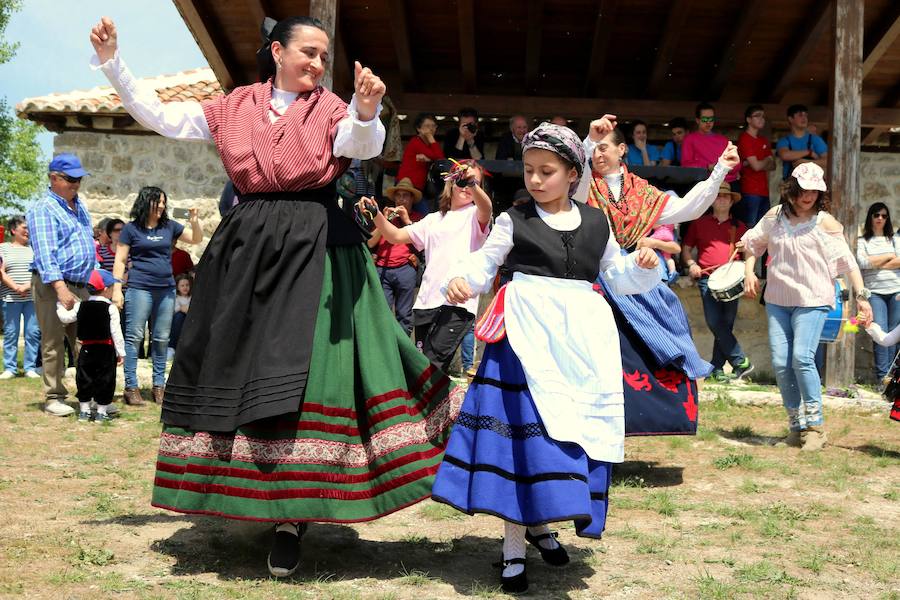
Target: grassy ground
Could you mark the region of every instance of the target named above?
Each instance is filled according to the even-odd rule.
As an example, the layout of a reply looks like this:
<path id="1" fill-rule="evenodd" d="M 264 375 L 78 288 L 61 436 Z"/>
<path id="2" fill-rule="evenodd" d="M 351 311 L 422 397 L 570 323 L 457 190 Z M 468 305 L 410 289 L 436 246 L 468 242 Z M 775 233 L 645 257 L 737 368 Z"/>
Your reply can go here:
<path id="1" fill-rule="evenodd" d="M 20 379 L 2 385 L 0 400 L 0 596 L 54 598 L 236 598 L 413 599 L 504 596 L 497 589 L 498 572 L 489 565 L 499 557 L 500 521 L 486 516 L 468 517 L 428 501 L 377 522 L 355 526 L 313 525 L 305 539 L 303 566 L 293 578 L 279 582 L 268 577 L 264 559 L 271 530 L 264 525 L 184 516 L 155 510 L 148 506 L 159 427 L 157 407 L 123 408 L 123 417 L 104 427 L 46 416 L 40 412 L 40 382 Z M 726 387 L 710 387 L 702 393 L 699 436 L 627 440 L 625 463 L 616 469 L 607 531 L 602 542 L 577 538 L 570 524 L 562 524 L 560 537 L 574 560 L 564 569 L 549 568 L 529 549 L 531 598 L 900 598 L 900 425 L 886 419 L 887 404 L 878 412 L 862 409 L 826 410 L 831 446 L 814 456 L 774 445 L 786 432 L 780 407 L 737 405 Z"/>

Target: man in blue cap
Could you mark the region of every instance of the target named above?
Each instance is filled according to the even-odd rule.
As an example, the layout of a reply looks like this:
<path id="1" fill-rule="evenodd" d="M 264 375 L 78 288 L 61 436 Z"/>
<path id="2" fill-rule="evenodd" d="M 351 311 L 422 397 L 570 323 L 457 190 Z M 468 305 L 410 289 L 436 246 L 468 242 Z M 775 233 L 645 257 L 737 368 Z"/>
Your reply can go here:
<path id="1" fill-rule="evenodd" d="M 54 157 L 49 166 L 49 187 L 45 197 L 35 202 L 26 213 L 34 256 L 32 283 L 35 311 L 42 334 L 41 347 L 43 362 L 43 378 L 46 413 L 57 416 L 65 416 L 75 413 L 74 409 L 65 403 L 68 393 L 64 384 L 65 368 L 65 338 L 76 349 L 76 324 L 64 325 L 57 316 L 57 303 L 70 311 L 77 301 L 88 298 L 87 283 L 97 262 L 90 215 L 78 196 L 81 180 L 87 173 L 76 155 L 61 154 Z"/>

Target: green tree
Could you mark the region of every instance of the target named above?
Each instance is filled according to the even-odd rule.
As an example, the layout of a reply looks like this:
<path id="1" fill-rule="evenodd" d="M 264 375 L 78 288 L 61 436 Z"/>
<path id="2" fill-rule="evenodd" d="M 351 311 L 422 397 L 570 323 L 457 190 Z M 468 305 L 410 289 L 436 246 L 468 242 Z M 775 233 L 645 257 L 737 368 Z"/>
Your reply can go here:
<path id="1" fill-rule="evenodd" d="M 43 170 L 43 159 L 36 136 L 44 129 L 33 123 L 16 118 L 4 98 L 0 98 L 0 208 L 20 210 L 24 202 L 34 197 L 40 190 L 46 174 Z M 18 43 L 11 43 L 5 40 L 6 28 L 13 13 L 21 8 L 21 0 L 0 0 L 0 65 L 12 59 L 18 47 Z"/>

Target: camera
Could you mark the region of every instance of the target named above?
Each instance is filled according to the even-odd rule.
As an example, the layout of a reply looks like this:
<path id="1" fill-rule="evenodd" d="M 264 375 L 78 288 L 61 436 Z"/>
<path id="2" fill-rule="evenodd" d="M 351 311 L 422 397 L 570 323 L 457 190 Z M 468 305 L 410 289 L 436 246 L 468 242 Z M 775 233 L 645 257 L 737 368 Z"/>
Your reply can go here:
<path id="1" fill-rule="evenodd" d="M 476 133 L 478 129 L 478 125 L 474 122 L 470 122 L 463 125 L 470 133 Z"/>

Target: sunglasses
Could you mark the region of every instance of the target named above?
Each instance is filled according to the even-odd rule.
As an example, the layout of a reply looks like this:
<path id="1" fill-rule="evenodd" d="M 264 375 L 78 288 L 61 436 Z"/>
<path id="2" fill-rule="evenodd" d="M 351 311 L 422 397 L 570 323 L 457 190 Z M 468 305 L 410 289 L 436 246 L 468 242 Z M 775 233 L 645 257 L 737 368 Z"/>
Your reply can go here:
<path id="1" fill-rule="evenodd" d="M 71 183 L 79 183 L 82 179 L 82 177 L 73 177 L 63 173 L 59 173 L 58 176 L 65 180 L 66 182 Z"/>
<path id="2" fill-rule="evenodd" d="M 455 185 L 460 188 L 474 187 L 478 183 L 473 179 L 465 179 L 463 180 L 456 180 Z"/>
<path id="3" fill-rule="evenodd" d="M 113 234 L 115 232 L 121 232 L 123 228 L 121 227 L 116 227 L 112 230 Z"/>
<path id="4" fill-rule="evenodd" d="M 716 117 L 712 116 L 714 117 L 700 117 L 699 120 L 704 123 L 713 123 L 716 121 Z"/>
<path id="5" fill-rule="evenodd" d="M 873 214 L 873 219 L 875 218 L 886 219 L 888 215 L 884 213 Z"/>

